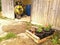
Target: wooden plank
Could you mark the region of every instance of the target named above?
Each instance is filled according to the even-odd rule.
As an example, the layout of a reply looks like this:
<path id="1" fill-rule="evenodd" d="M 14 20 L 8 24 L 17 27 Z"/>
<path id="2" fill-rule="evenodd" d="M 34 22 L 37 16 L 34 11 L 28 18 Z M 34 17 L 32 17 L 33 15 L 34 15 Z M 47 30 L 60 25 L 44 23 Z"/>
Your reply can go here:
<path id="1" fill-rule="evenodd" d="M 60 0 L 35 0 L 37 1 L 33 0 L 33 8 L 32 6 L 33 10 L 32 8 L 32 14 L 30 15 L 32 15 L 31 19 L 33 23 L 34 21 L 34 23 L 42 25 L 49 24 L 54 25 L 52 26 L 60 28 Z"/>
<path id="2" fill-rule="evenodd" d="M 30 32 L 31 31 L 26 30 L 26 35 L 30 37 L 32 39 L 37 43 L 42 43 L 46 41 L 47 41 L 48 38 L 51 38 L 51 36 L 46 37 L 42 39 L 41 39 L 35 35 Z"/>

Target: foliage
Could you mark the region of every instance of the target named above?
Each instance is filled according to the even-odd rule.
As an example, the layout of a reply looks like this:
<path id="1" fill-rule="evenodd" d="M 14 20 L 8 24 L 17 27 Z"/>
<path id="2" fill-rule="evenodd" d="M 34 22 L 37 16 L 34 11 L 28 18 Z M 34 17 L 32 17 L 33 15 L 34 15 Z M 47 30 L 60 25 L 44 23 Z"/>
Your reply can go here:
<path id="1" fill-rule="evenodd" d="M 53 45 L 55 45 L 60 44 L 60 39 L 59 41 L 60 37 L 59 33 L 60 35 L 60 33 L 56 31 L 51 40 L 52 40 Z"/>
<path id="2" fill-rule="evenodd" d="M 55 36 L 52 40 L 53 44 L 57 44 L 58 42 L 58 38 L 56 37 Z"/>
<path id="3" fill-rule="evenodd" d="M 49 31 L 51 29 L 51 25 L 48 25 L 43 28 L 47 31 Z"/>
<path id="4" fill-rule="evenodd" d="M 7 39 L 13 38 L 17 37 L 15 36 L 17 35 L 11 32 L 9 32 L 6 36 L 2 37 L 0 37 L 0 42 Z"/>
<path id="5" fill-rule="evenodd" d="M 16 36 L 17 35 L 11 32 L 9 32 L 5 37 L 5 39 L 15 38 Z"/>
<path id="6" fill-rule="evenodd" d="M 38 28 L 37 32 L 42 32 L 42 28 Z"/>
<path id="7" fill-rule="evenodd" d="M 37 32 L 42 32 L 44 30 L 41 28 L 44 28 L 40 25 L 35 25 L 38 27 Z"/>

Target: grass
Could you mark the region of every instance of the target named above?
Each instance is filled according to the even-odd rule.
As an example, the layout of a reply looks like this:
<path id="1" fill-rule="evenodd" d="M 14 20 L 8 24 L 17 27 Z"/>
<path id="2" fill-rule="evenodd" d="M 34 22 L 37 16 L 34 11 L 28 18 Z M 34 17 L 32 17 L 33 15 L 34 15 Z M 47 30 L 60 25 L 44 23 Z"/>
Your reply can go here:
<path id="1" fill-rule="evenodd" d="M 2 37 L 0 37 L 0 42 L 4 40 L 11 39 L 12 38 L 16 38 L 17 36 L 15 33 L 9 32 L 8 33 L 6 36 Z"/>
<path id="2" fill-rule="evenodd" d="M 16 36 L 17 35 L 11 32 L 9 32 L 5 37 L 5 39 L 15 38 Z"/>
<path id="3" fill-rule="evenodd" d="M 60 45 L 60 39 L 59 41 L 60 37 L 60 31 L 56 31 L 52 37 L 51 42 L 52 40 L 53 45 L 55 45 L 59 44 Z"/>

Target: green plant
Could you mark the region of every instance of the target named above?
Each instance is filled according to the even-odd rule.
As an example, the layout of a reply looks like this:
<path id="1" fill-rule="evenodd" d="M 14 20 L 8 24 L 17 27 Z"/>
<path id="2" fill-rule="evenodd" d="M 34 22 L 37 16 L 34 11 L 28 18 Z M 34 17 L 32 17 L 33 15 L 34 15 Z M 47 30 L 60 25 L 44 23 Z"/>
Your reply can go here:
<path id="1" fill-rule="evenodd" d="M 56 37 L 52 39 L 52 43 L 55 44 L 59 43 L 58 42 L 58 38 Z"/>
<path id="2" fill-rule="evenodd" d="M 52 37 L 51 41 L 52 40 L 53 45 L 55 45 L 59 44 L 60 45 L 60 39 L 59 41 L 60 37 L 60 32 L 58 31 L 56 31 Z"/>
<path id="3" fill-rule="evenodd" d="M 41 28 L 44 28 L 40 25 L 34 25 L 38 27 L 37 32 L 42 32 L 44 30 Z"/>
<path id="4" fill-rule="evenodd" d="M 37 32 L 42 32 L 42 28 L 38 28 Z"/>
<path id="5" fill-rule="evenodd" d="M 48 25 L 43 28 L 47 31 L 49 31 L 50 30 L 52 26 L 50 25 Z"/>
<path id="6" fill-rule="evenodd" d="M 11 32 L 9 32 L 4 38 L 6 39 L 15 38 L 16 36 L 17 35 Z"/>

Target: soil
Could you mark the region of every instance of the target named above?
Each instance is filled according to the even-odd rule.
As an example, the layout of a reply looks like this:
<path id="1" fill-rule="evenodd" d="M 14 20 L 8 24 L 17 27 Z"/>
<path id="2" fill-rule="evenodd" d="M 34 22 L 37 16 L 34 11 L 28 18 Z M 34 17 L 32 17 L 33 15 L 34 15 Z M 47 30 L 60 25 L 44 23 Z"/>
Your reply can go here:
<path id="1" fill-rule="evenodd" d="M 51 29 L 50 31 L 45 31 L 45 35 L 46 37 L 53 34 L 54 32 L 55 31 Z"/>
<path id="2" fill-rule="evenodd" d="M 26 26 L 27 26 L 25 22 L 13 22 L 12 24 L 4 25 L 3 24 L 2 30 L 5 32 L 11 32 L 16 33 L 16 34 L 25 32 L 26 28 Z"/>
<path id="3" fill-rule="evenodd" d="M 45 38 L 44 34 L 45 36 L 45 32 L 35 32 L 35 35 L 39 37 L 41 38 L 39 39 L 41 39 Z"/>
<path id="4" fill-rule="evenodd" d="M 44 30 L 41 32 L 35 32 L 36 37 L 37 36 L 41 39 L 42 39 L 53 34 L 54 32 L 55 31 L 51 29 L 50 31 L 44 31 Z"/>

